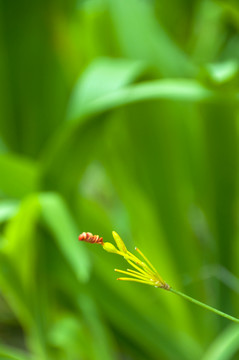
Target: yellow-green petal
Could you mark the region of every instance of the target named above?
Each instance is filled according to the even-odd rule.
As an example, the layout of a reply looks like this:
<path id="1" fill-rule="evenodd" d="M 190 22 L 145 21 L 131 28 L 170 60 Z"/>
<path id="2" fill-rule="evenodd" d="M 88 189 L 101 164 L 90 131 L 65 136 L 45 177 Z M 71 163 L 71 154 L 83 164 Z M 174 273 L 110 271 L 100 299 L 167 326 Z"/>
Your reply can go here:
<path id="1" fill-rule="evenodd" d="M 121 252 L 126 253 L 127 253 L 127 249 L 123 241 L 119 235 L 114 231 L 113 230 L 112 234 L 118 248 Z"/>
<path id="2" fill-rule="evenodd" d="M 104 249 L 105 250 L 107 250 L 105 251 L 112 253 L 116 253 L 117 255 L 118 251 L 114 245 L 108 242 L 106 242 L 102 245 Z"/>

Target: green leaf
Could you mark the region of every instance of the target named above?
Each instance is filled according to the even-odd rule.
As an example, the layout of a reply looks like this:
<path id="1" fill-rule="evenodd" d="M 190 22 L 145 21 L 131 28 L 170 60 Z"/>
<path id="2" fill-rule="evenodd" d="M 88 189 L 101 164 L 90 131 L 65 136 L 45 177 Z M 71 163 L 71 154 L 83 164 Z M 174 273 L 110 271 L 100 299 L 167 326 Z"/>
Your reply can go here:
<path id="1" fill-rule="evenodd" d="M 238 62 L 233 60 L 232 60 L 221 63 L 214 63 L 208 64 L 206 65 L 206 69 L 208 72 L 208 77 L 209 75 L 211 81 L 218 85 L 230 82 L 237 76 L 238 78 L 238 73 L 239 69 Z"/>
<path id="2" fill-rule="evenodd" d="M 228 360 L 232 359 L 233 355 L 238 351 L 239 347 L 239 326 L 237 325 L 231 325 L 224 330 L 209 347 L 209 348 L 206 352 L 202 358 L 202 360 Z"/>
<path id="3" fill-rule="evenodd" d="M 8 196 L 13 197 L 21 197 L 30 193 L 37 190 L 38 185 L 38 170 L 37 165 L 35 162 L 23 157 L 14 155 L 7 153 L 3 153 L 5 154 L 0 154 L 0 192 Z"/>
<path id="4" fill-rule="evenodd" d="M 97 360 L 101 360 L 103 358 L 107 360 L 111 360 L 116 359 L 116 357 L 111 338 L 110 337 L 105 325 L 104 326 L 103 320 L 100 316 L 98 310 L 94 301 L 90 296 L 83 294 L 82 293 L 79 297 L 77 302 L 80 310 L 83 314 L 84 319 L 90 330 L 92 339 L 94 339 L 92 343 L 93 353 L 93 359 Z"/>
<path id="5" fill-rule="evenodd" d="M 93 101 L 105 95 L 115 92 L 120 89 L 131 83 L 145 71 L 145 66 L 143 62 L 123 59 L 119 59 L 101 58 L 93 61 L 83 74 L 79 79 L 73 91 L 69 105 L 68 116 L 69 119 L 75 118 L 79 113 L 84 112 L 84 109 L 89 107 Z"/>
<path id="6" fill-rule="evenodd" d="M 59 248 L 67 260 L 74 271 L 77 277 L 81 281 L 87 281 L 89 277 L 89 268 L 90 266 L 87 254 L 85 248 L 79 246 L 78 239 L 79 231 L 64 201 L 58 194 L 54 193 L 44 193 L 39 195 L 39 199 L 41 207 L 43 219 L 45 223 L 49 228 L 56 240 Z"/>
<path id="7" fill-rule="evenodd" d="M 35 240 L 36 227 L 40 214 L 40 204 L 37 195 L 34 194 L 26 198 L 22 202 L 18 212 L 6 225 L 5 232 L 6 243 L 2 250 L 8 257 L 17 271 L 19 277 L 26 288 L 30 289 L 35 280 L 32 276 L 35 262 L 35 249 L 36 251 Z M 19 253 L 21 257 L 21 261 L 19 261 Z"/>
<path id="8" fill-rule="evenodd" d="M 191 62 L 190 58 L 184 53 L 170 37 L 165 29 L 159 22 L 155 15 L 153 4 L 148 1 L 126 0 L 109 0 L 111 14 L 116 30 L 118 40 L 124 55 L 130 58 L 137 59 L 142 59 L 147 61 L 159 70 L 160 74 L 171 77 L 178 76 L 191 75 L 195 73 L 196 69 L 195 65 Z"/>
<path id="9" fill-rule="evenodd" d="M 19 206 L 19 202 L 15 200 L 6 200 L 0 202 L 0 222 L 3 222 L 9 219 L 14 215 L 15 215 L 18 210 Z"/>
<path id="10" fill-rule="evenodd" d="M 71 115 L 71 120 L 80 123 L 86 118 L 97 115 L 103 112 L 108 111 L 121 106 L 144 101 L 155 100 L 173 100 L 189 102 L 201 102 L 210 101 L 218 99 L 218 94 L 215 92 L 207 88 L 195 80 L 179 79 L 162 79 L 129 86 L 117 90 L 113 92 L 110 92 L 104 95 L 100 95 L 83 107 L 80 107 L 78 103 L 79 99 L 75 98 L 75 101 L 71 103 L 72 108 Z"/>
<path id="11" fill-rule="evenodd" d="M 30 356 L 18 350 L 14 349 L 11 348 L 4 345 L 0 345 L 0 359 L 3 360 L 33 360 L 33 357 Z"/>

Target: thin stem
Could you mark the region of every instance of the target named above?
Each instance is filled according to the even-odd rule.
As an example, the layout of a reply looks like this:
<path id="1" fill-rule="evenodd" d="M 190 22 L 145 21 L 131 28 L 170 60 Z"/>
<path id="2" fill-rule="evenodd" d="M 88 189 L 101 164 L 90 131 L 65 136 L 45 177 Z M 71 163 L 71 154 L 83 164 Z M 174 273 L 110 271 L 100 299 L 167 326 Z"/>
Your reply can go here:
<path id="1" fill-rule="evenodd" d="M 195 299 L 188 296 L 183 293 L 172 288 L 171 288 L 168 290 L 184 298 L 193 303 L 202 307 L 219 315 L 237 323 L 239 323 L 239 319 L 229 315 L 212 307 L 201 302 Z"/>

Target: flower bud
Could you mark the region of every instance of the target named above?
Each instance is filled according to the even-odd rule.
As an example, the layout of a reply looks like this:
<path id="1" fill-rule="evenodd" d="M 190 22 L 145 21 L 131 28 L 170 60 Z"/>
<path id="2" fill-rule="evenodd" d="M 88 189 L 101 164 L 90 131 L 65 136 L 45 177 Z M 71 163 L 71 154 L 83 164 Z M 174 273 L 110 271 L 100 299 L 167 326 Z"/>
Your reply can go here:
<path id="1" fill-rule="evenodd" d="M 114 231 L 113 230 L 112 234 L 115 241 L 119 250 L 124 253 L 127 253 L 127 249 L 123 241 L 119 235 Z"/>
<path id="2" fill-rule="evenodd" d="M 118 251 L 114 245 L 108 242 L 105 242 L 103 245 L 104 250 L 107 250 L 105 251 L 112 253 L 116 253 L 117 255 Z"/>

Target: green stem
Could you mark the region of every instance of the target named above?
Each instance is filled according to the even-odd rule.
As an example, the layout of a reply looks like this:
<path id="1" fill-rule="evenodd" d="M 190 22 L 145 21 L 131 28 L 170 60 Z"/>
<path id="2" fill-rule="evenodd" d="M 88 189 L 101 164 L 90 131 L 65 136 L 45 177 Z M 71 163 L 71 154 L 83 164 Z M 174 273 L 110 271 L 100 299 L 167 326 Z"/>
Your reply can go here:
<path id="1" fill-rule="evenodd" d="M 193 303 L 202 307 L 219 315 L 237 323 L 239 323 L 239 319 L 229 315 L 216 309 L 201 302 L 184 294 L 184 293 L 174 290 L 176 289 L 171 288 L 168 290 L 184 298 Z"/>

